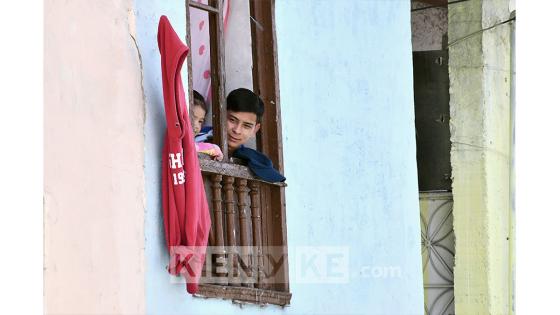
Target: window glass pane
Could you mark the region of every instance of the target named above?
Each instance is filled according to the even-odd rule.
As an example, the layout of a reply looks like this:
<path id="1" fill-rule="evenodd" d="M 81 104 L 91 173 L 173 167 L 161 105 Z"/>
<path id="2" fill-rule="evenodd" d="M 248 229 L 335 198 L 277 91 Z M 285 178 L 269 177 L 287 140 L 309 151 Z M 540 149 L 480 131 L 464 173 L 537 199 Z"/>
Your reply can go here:
<path id="1" fill-rule="evenodd" d="M 224 37 L 225 85 L 225 97 L 232 90 L 242 87 L 253 90 L 251 26 L 249 0 L 239 0 L 235 1 L 223 0 L 224 20 Z M 198 92 L 204 97 L 208 109 L 204 126 L 212 126 L 212 93 L 217 93 L 212 85 L 211 78 L 212 71 L 217 71 L 211 65 L 211 36 L 217 36 L 211 33 L 209 13 L 191 6 L 190 11 L 191 49 L 192 67 L 193 89 Z M 256 138 L 252 138 L 244 145 L 256 149 Z M 208 0 L 196 1 L 203 4 L 208 4 Z"/>
<path id="2" fill-rule="evenodd" d="M 226 15 L 225 32 L 225 51 L 226 85 L 225 90 L 227 95 L 231 91 L 238 88 L 245 88 L 253 90 L 252 69 L 252 65 L 251 28 L 249 0 L 237 0 L 229 2 L 229 11 Z M 251 138 L 245 145 L 256 150 L 256 138 Z M 226 4 L 228 1 L 224 0 L 224 9 L 227 9 Z"/>
<path id="3" fill-rule="evenodd" d="M 209 23 L 208 13 L 202 10 L 190 7 L 190 12 L 191 48 L 193 79 L 193 89 L 197 91 L 207 99 L 210 94 L 210 68 Z"/>

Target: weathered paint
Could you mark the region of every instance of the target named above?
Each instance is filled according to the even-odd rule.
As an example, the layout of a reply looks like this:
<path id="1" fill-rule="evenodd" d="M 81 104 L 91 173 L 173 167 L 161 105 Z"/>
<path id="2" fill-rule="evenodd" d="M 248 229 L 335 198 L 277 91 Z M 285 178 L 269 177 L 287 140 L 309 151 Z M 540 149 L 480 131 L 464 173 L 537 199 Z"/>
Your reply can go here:
<path id="1" fill-rule="evenodd" d="M 510 265 L 510 275 L 511 275 L 509 291 L 511 307 L 513 313 L 516 313 L 516 296 L 515 292 L 516 274 L 516 209 L 515 201 L 516 191 L 516 178 L 515 165 L 516 161 L 515 156 L 515 130 L 516 120 L 515 116 L 516 110 L 516 67 L 515 63 L 516 57 L 516 27 L 514 22 L 511 26 L 511 40 L 510 44 L 511 54 L 511 58 L 510 62 L 511 68 L 511 90 L 510 99 L 511 105 L 510 114 L 511 112 L 510 118 L 511 145 L 510 149 L 511 155 L 511 162 L 510 169 L 511 173 L 510 178 L 510 194 L 511 212 L 509 225 L 510 231 L 510 249 L 509 253 Z M 510 0 L 510 11 L 512 11 L 512 1 L 513 3 L 513 10 L 515 10 L 515 0 Z"/>
<path id="2" fill-rule="evenodd" d="M 440 50 L 444 49 L 444 45 L 447 44 L 447 27 L 448 23 L 447 18 L 447 7 L 432 7 L 432 5 L 414 1 L 412 3 L 412 9 L 416 9 L 426 7 L 430 7 L 432 8 L 411 12 L 412 42 L 413 51 L 419 51 Z"/>
<path id="3" fill-rule="evenodd" d="M 423 314 L 423 304 L 418 193 L 415 154 L 414 121 L 410 19 L 410 4 L 406 1 L 276 1 L 276 11 L 285 168 L 289 186 L 286 191 L 288 238 L 290 253 L 290 287 L 293 295 L 290 307 L 244 305 L 242 309 L 227 300 L 195 298 L 187 294 L 184 285 L 173 283 L 165 269 L 167 262 L 161 215 L 160 178 L 160 156 L 165 120 L 163 114 L 159 57 L 156 40 L 157 24 L 160 15 L 166 14 L 180 35 L 184 37 L 184 6 L 176 1 L 160 1 L 138 0 L 135 5 L 139 46 L 142 58 L 146 99 L 145 151 L 147 206 L 145 229 L 146 247 L 146 314 L 232 314 L 242 312 L 304 314 Z M 337 284 L 306 284 L 296 275 L 301 274 L 302 263 L 298 256 L 304 246 L 338 246 L 349 250 L 349 281 Z"/>
<path id="4" fill-rule="evenodd" d="M 144 221 L 143 136 L 144 110 L 138 52 L 130 33 L 134 31 L 134 20 L 129 20 L 132 0 L 109 1 L 46 1 L 45 6 L 45 90 L 44 206 L 44 268 L 45 314 L 144 314 Z"/>
<path id="5" fill-rule="evenodd" d="M 462 40 L 465 36 L 509 19 L 509 0 L 473 0 L 449 6 L 449 51 L 451 134 L 452 147 L 451 156 L 453 175 L 454 225 L 456 240 L 455 286 L 456 314 L 507 314 L 512 312 L 510 264 L 510 216 L 511 212 L 510 191 L 511 130 L 510 123 L 510 27 L 506 25 L 499 26 Z"/>

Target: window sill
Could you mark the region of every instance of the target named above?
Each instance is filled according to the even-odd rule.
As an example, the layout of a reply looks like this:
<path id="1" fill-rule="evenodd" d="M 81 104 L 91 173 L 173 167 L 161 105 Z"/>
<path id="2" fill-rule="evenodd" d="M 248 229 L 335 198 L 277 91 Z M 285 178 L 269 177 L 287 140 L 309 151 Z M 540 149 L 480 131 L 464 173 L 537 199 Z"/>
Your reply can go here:
<path id="1" fill-rule="evenodd" d="M 218 298 L 235 300 L 258 304 L 260 305 L 271 304 L 282 306 L 286 306 L 290 304 L 292 294 L 288 292 L 282 292 L 262 289 L 245 287 L 224 286 L 208 284 L 200 284 L 196 295 L 199 296 L 209 298 Z"/>
<path id="2" fill-rule="evenodd" d="M 211 159 L 208 155 L 202 154 L 198 154 L 200 166 L 202 171 L 208 173 L 223 175 L 228 176 L 261 182 L 275 186 L 284 187 L 288 185 L 283 182 L 270 182 L 264 181 L 254 176 L 248 167 L 243 165 L 229 162 L 225 162 L 215 161 Z"/>

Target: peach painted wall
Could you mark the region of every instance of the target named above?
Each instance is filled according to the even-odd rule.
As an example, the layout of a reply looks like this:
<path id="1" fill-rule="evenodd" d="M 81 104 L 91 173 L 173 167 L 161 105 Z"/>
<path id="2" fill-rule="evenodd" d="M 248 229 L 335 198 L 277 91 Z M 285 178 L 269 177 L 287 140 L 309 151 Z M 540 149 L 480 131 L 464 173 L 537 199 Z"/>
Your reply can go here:
<path id="1" fill-rule="evenodd" d="M 141 81 L 141 65 L 133 36 L 135 27 L 132 0 L 97 1 L 77 0 L 70 1 L 46 0 L 45 4 L 44 91 L 44 277 L 45 314 L 139 314 L 144 313 L 144 137 L 144 106 Z"/>

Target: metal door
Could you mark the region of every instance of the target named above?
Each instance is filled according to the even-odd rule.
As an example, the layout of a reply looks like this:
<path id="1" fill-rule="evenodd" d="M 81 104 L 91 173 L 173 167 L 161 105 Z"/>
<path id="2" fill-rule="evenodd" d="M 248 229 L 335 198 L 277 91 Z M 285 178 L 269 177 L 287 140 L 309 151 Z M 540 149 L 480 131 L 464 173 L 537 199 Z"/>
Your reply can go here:
<path id="1" fill-rule="evenodd" d="M 422 255 L 424 279 L 425 309 L 425 314 L 432 315 L 454 314 L 454 273 L 455 239 L 453 231 L 453 201 L 451 192 L 420 192 L 420 201 L 422 236 Z"/>

